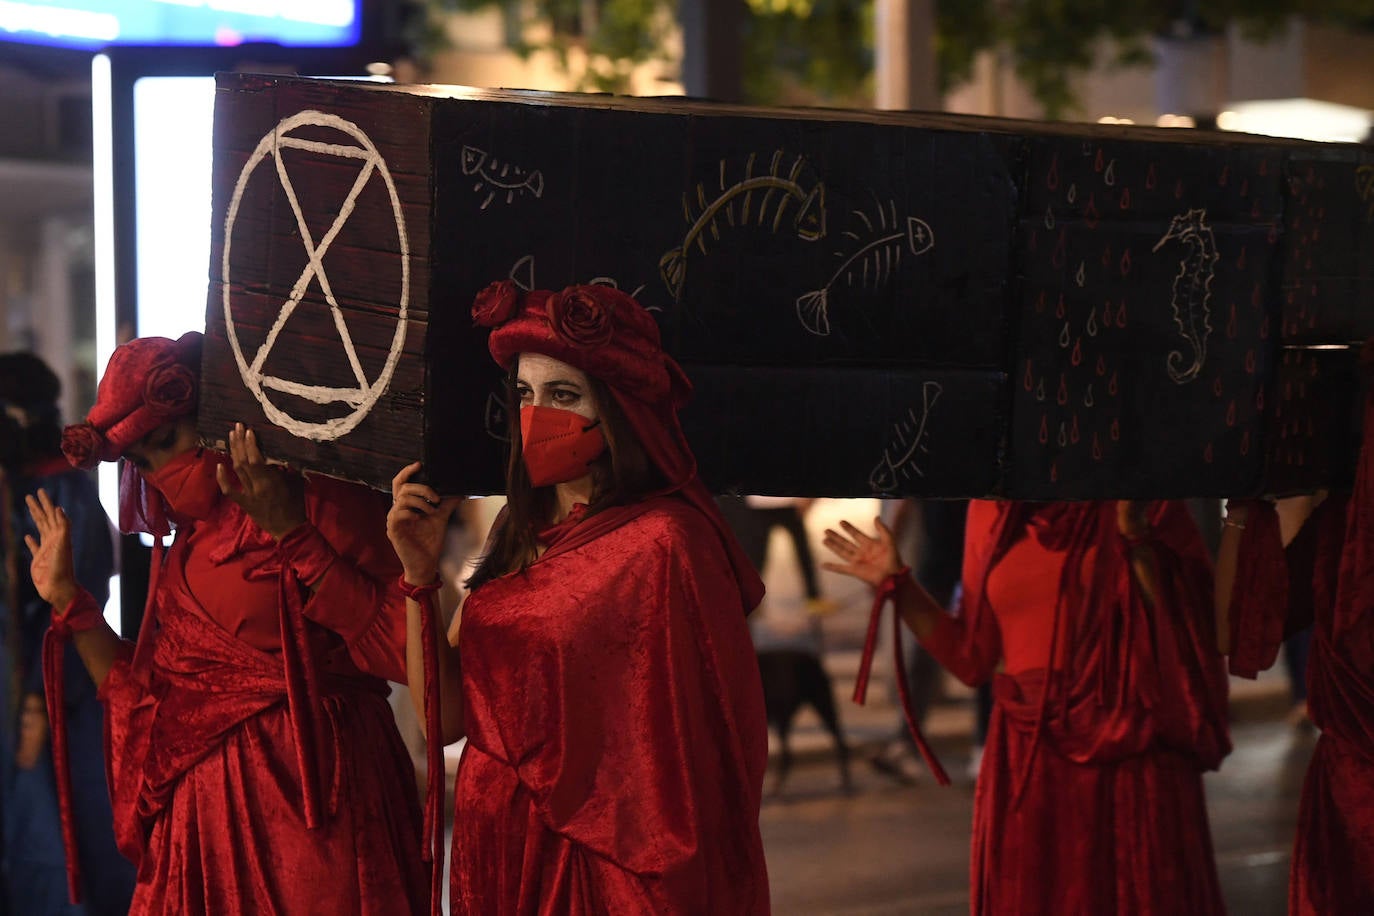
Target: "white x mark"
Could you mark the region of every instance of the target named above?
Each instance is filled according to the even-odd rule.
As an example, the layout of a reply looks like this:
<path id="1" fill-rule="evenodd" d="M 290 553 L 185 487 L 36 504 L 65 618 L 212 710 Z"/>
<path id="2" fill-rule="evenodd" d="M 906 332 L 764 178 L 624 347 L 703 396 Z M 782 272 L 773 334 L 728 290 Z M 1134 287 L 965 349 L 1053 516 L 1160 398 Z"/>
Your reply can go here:
<path id="1" fill-rule="evenodd" d="M 308 260 L 251 365 L 250 372 L 262 380 L 264 386 L 292 393 L 319 403 L 342 400 L 355 404 L 361 402 L 369 387 L 341 310 L 332 291 L 323 263 L 324 255 L 355 209 L 357 198 L 373 174 L 377 162 L 374 155 L 359 147 L 310 141 L 283 135 L 279 124 L 273 156 L 279 180 L 293 211 Z M 303 296 L 311 281 L 317 278 L 325 297 L 359 387 L 357 395 L 341 397 L 339 389 L 320 386 L 309 386 L 274 378 L 262 378 L 262 367 L 281 331 Z M 299 149 L 363 161 L 364 165 L 328 231 L 316 246 L 280 152 L 282 147 Z"/>

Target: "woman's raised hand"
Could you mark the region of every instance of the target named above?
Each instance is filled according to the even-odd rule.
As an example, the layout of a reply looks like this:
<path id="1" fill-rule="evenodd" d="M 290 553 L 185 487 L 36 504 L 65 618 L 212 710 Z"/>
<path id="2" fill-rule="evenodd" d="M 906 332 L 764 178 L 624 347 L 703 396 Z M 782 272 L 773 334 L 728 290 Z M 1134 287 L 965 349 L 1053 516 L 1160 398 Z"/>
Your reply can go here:
<path id="1" fill-rule="evenodd" d="M 258 526 L 279 540 L 307 520 L 303 484 L 299 477 L 281 467 L 269 465 L 258 446 L 255 433 L 237 422 L 229 433 L 228 442 L 233 474 L 222 464 L 216 468 L 216 479 L 222 493 L 241 507 Z"/>
<path id="2" fill-rule="evenodd" d="M 845 520 L 840 522 L 845 534 L 827 528 L 824 533 L 823 545 L 843 562 L 825 562 L 821 565 L 828 570 L 856 577 L 875 587 L 904 568 L 892 534 L 880 519 L 875 519 L 875 536 L 870 537 Z"/>
<path id="3" fill-rule="evenodd" d="M 436 491 L 424 484 L 410 482 L 410 478 L 420 469 L 421 463 L 417 461 L 402 469 L 392 480 L 393 503 L 387 517 L 387 534 L 403 565 L 406 581 L 415 586 L 431 584 L 438 574 L 439 560 L 445 537 L 448 519 L 462 500 L 458 498 L 442 499 Z"/>
<path id="4" fill-rule="evenodd" d="M 39 489 L 36 495 L 25 496 L 28 510 L 38 532 L 37 540 L 31 535 L 25 535 L 25 542 L 32 556 L 30 575 L 38 595 L 60 612 L 65 610 L 76 596 L 78 587 L 75 577 L 69 521 L 64 511 L 53 503 L 45 490 Z"/>

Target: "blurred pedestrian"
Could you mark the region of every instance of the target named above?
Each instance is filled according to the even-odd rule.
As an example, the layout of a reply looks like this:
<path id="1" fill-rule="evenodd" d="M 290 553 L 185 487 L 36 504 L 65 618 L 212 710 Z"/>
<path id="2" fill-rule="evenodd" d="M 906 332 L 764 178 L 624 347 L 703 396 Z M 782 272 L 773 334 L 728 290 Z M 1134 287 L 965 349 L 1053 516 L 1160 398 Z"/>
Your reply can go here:
<path id="1" fill-rule="evenodd" d="M 36 591 L 26 561 L 12 564 L 14 603 L 3 628 L 6 640 L 13 638 L 18 721 L 5 721 L 6 743 L 14 758 L 6 761 L 3 770 L 4 867 L 11 910 L 17 914 L 122 914 L 128 911 L 135 879 L 134 867 L 117 849 L 106 778 L 101 709 L 92 680 L 84 674 L 75 647 L 68 646 L 62 660 L 63 700 L 67 726 L 66 743 L 71 762 L 72 811 L 81 865 L 81 906 L 73 906 L 68 899 L 67 866 L 53 764 L 51 736 L 45 698 L 42 645 L 49 626 L 49 607 Z M 98 608 L 106 603 L 114 570 L 113 531 L 89 473 L 72 467 L 61 452 L 60 381 L 50 367 L 34 354 L 19 352 L 0 355 L 0 462 L 9 485 L 16 553 L 24 536 L 38 533 L 22 506 L 41 489 L 67 517 L 71 532 L 73 573 Z M 4 703 L 7 716 L 14 707 Z"/>
<path id="2" fill-rule="evenodd" d="M 749 619 L 750 633 L 758 660 L 768 722 L 779 743 L 772 789 L 774 796 L 782 794 L 794 762 L 791 738 L 792 724 L 803 706 L 810 706 L 820 718 L 833 743 L 842 791 L 851 792 L 850 750 L 841 725 L 832 680 L 824 664 L 824 631 L 811 602 L 791 602 L 786 594 L 770 593 Z M 774 523 L 763 513 L 775 511 L 748 504 L 759 497 L 723 497 L 718 500 L 722 513 L 737 535 L 747 557 L 762 577 L 766 572 Z M 812 594 L 814 582 L 809 583 L 806 594 Z M 785 509 L 796 509 L 789 500 Z"/>

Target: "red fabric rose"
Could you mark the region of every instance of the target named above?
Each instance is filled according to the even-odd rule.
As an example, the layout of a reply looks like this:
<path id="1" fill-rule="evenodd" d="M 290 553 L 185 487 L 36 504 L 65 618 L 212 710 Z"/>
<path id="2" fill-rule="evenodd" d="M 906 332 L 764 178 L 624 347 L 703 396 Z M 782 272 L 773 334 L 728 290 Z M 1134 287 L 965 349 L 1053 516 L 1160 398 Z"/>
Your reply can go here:
<path id="1" fill-rule="evenodd" d="M 476 325 L 486 327 L 494 327 L 507 321 L 515 314 L 519 299 L 519 288 L 510 280 L 492 282 L 477 294 L 472 310 L 472 316 Z"/>
<path id="2" fill-rule="evenodd" d="M 144 401 L 150 410 L 159 415 L 169 417 L 180 416 L 190 412 L 196 396 L 196 378 L 188 368 L 178 363 L 174 363 L 159 368 L 150 373 L 144 392 Z"/>
<path id="3" fill-rule="evenodd" d="M 96 428 L 88 423 L 67 426 L 62 433 L 61 448 L 69 463 L 76 467 L 89 470 L 99 464 L 105 442 L 104 438 Z"/>
<path id="4" fill-rule="evenodd" d="M 613 335 L 612 304 L 596 294 L 595 287 L 571 287 L 551 297 L 548 302 L 547 313 L 550 323 L 556 334 L 575 346 L 584 347 L 595 347 L 607 344 Z"/>

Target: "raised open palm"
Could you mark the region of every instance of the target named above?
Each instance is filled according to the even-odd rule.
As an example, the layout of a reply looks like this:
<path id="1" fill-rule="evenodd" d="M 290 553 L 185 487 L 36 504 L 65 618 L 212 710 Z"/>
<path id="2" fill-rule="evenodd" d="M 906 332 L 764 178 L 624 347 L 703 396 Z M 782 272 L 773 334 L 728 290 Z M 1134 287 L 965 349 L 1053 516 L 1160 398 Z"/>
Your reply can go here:
<path id="1" fill-rule="evenodd" d="M 65 609 L 76 595 L 77 585 L 75 578 L 69 520 L 62 509 L 53 503 L 46 491 L 40 488 L 36 495 L 26 496 L 26 504 L 39 535 L 37 539 L 30 535 L 25 535 L 25 542 L 32 555 L 30 574 L 36 590 L 42 598 L 59 611 Z"/>
<path id="2" fill-rule="evenodd" d="M 826 562 L 822 564 L 825 569 L 855 577 L 876 587 L 889 577 L 901 571 L 905 567 L 896 548 L 892 533 L 880 519 L 875 519 L 875 536 L 869 536 L 847 521 L 841 521 L 842 534 L 832 529 L 825 529 L 823 544 L 842 562 Z"/>

